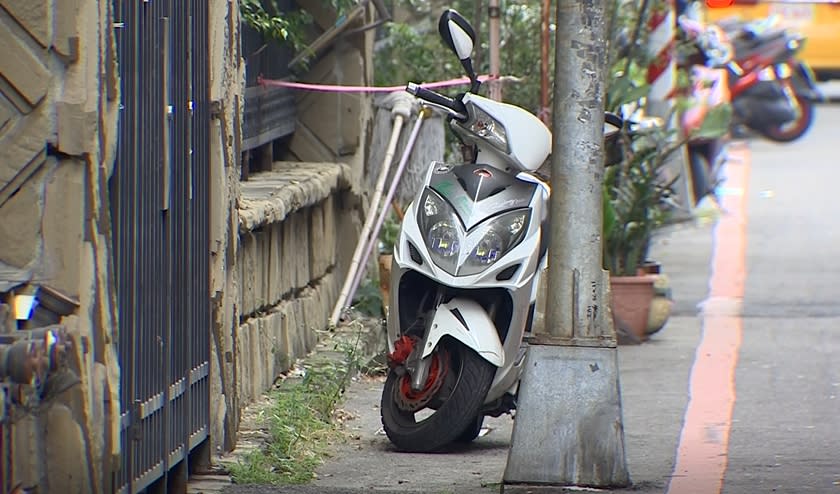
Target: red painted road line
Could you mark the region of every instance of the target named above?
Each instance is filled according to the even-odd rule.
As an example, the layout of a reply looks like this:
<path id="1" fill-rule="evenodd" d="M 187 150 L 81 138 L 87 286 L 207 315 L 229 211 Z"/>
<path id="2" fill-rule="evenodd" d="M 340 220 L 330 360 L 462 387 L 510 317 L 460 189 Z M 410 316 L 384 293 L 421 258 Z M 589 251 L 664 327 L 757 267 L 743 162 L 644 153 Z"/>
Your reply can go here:
<path id="1" fill-rule="evenodd" d="M 715 228 L 709 298 L 704 302 L 703 317 L 703 333 L 697 349 L 690 379 L 690 399 L 686 410 L 677 452 L 677 459 L 668 489 L 668 494 L 717 494 L 721 492 L 728 459 L 728 446 L 732 415 L 736 398 L 735 373 L 742 336 L 742 321 L 740 312 L 746 274 L 746 194 L 749 171 L 749 152 L 746 148 L 732 149 L 733 160 L 727 162 L 725 170 L 726 180 L 721 205 L 724 212 Z"/>

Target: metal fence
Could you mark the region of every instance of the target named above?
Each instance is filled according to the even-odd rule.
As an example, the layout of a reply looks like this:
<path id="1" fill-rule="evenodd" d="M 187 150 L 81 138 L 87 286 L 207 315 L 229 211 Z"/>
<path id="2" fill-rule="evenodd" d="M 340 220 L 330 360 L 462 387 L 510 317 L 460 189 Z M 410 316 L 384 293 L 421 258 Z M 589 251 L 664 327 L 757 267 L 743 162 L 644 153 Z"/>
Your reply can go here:
<path id="1" fill-rule="evenodd" d="M 134 494 L 152 486 L 164 486 L 174 466 L 186 467 L 190 452 L 208 437 L 209 397 L 210 298 L 209 293 L 209 190 L 208 2 L 201 0 L 113 0 L 121 85 L 121 106 L 117 161 L 110 185 L 119 323 L 119 354 L 121 367 L 122 443 L 121 467 L 113 476 L 113 492 Z"/>

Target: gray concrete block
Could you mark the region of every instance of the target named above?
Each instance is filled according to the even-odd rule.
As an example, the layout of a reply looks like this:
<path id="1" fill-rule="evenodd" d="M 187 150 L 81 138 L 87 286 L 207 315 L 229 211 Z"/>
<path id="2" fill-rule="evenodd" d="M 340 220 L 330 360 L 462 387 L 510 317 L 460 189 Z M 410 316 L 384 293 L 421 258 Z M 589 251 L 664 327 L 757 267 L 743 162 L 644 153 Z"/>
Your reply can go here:
<path id="1" fill-rule="evenodd" d="M 325 262 L 330 266 L 336 265 L 336 251 L 338 238 L 336 232 L 337 232 L 336 225 L 337 206 L 338 202 L 335 198 L 334 194 L 325 199 L 322 205 L 323 217 L 324 247 Z"/>
<path id="2" fill-rule="evenodd" d="M 94 149 L 97 144 L 98 113 L 94 111 L 85 111 L 87 104 L 64 102 L 57 102 L 56 107 L 56 116 L 58 132 L 58 147 L 61 151 L 70 155 L 80 155 L 90 149 Z"/>
<path id="3" fill-rule="evenodd" d="M 269 265 L 267 270 L 269 275 L 269 297 L 272 301 L 272 305 L 276 305 L 284 295 L 285 287 L 283 280 L 283 251 L 282 246 L 283 230 L 282 225 L 273 224 L 268 227 L 270 239 L 270 244 Z"/>
<path id="4" fill-rule="evenodd" d="M 236 377 L 236 388 L 239 393 L 240 405 L 243 406 L 250 402 L 249 384 L 248 364 L 249 335 L 247 323 L 244 323 L 238 326 L 236 333 L 235 357 Z"/>
<path id="5" fill-rule="evenodd" d="M 315 300 L 313 296 L 313 289 L 309 286 L 300 293 L 299 299 L 303 316 L 303 326 L 305 331 L 308 332 L 314 329 L 314 325 L 316 321 L 316 315 L 314 312 L 314 304 Z"/>
<path id="6" fill-rule="evenodd" d="M 84 453 L 87 441 L 82 427 L 74 417 L 73 411 L 63 404 L 47 407 L 45 431 L 49 433 L 44 435 L 46 458 L 39 460 L 49 466 L 46 471 L 50 486 L 61 486 L 62 492 L 89 492 L 92 487 L 88 468 L 87 457 Z M 102 417 L 95 417 L 96 423 L 101 423 Z"/>
<path id="7" fill-rule="evenodd" d="M 560 486 L 577 485 L 605 487 L 624 487 L 630 483 L 626 462 L 617 357 L 617 349 L 584 347 L 532 345 L 529 350 L 519 393 L 519 399 L 506 469 L 503 478 L 505 484 L 538 484 Z"/>
<path id="8" fill-rule="evenodd" d="M 310 272 L 312 277 L 316 279 L 324 274 L 328 267 L 327 258 L 325 254 L 326 248 L 326 241 L 324 233 L 324 212 L 323 203 L 319 203 L 309 208 L 309 241 L 310 247 L 309 254 Z"/>
<path id="9" fill-rule="evenodd" d="M 52 1 L 41 1 L 33 2 L 25 0 L 4 0 L 0 3 L 15 19 L 41 46 L 45 48 L 49 47 L 52 40 L 53 32 L 53 14 L 54 10 Z"/>
<path id="10" fill-rule="evenodd" d="M 255 275 L 256 269 L 255 255 L 256 247 L 256 241 L 253 233 L 241 234 L 237 261 L 240 267 L 239 289 L 241 300 L 240 309 L 242 314 L 247 316 L 254 313 L 256 305 L 255 287 L 256 281 Z"/>
<path id="11" fill-rule="evenodd" d="M 268 236 L 264 231 L 260 230 L 253 233 L 253 243 L 252 252 L 254 265 L 253 266 L 253 274 L 254 312 L 270 305 L 267 290 L 267 284 L 268 252 Z"/>
<path id="12" fill-rule="evenodd" d="M 309 208 L 298 210 L 291 218 L 292 223 L 292 227 L 296 233 L 295 238 L 296 243 L 295 256 L 295 266 L 297 270 L 297 283 L 295 287 L 299 289 L 303 288 L 309 284 L 311 280 L 308 258 L 309 257 L 310 247 L 308 231 L 309 227 Z"/>
<path id="13" fill-rule="evenodd" d="M 293 361 L 301 356 L 301 348 L 299 336 L 299 327 L 297 314 L 295 308 L 296 304 L 296 300 L 289 300 L 287 304 L 286 314 L 287 320 L 286 328 L 288 332 L 288 349 L 291 360 Z"/>
<path id="14" fill-rule="evenodd" d="M 336 272 L 331 272 L 322 279 L 322 285 L 324 286 L 327 297 L 327 305 L 329 308 L 328 313 L 331 313 L 337 301 L 343 279 L 342 277 L 337 275 Z"/>
<path id="15" fill-rule="evenodd" d="M 273 344 L 273 339 L 271 335 L 270 320 L 269 316 L 260 317 L 260 322 L 258 330 L 259 338 L 259 353 L 255 356 L 254 361 L 259 363 L 260 367 L 260 381 L 261 393 L 265 392 L 271 388 L 274 379 L 273 356 L 272 352 Z"/>
<path id="16" fill-rule="evenodd" d="M 265 361 L 273 384 L 274 378 L 283 370 L 278 368 L 277 363 L 277 355 L 282 335 L 282 317 L 281 313 L 277 312 L 275 308 L 272 312 L 268 313 L 265 317 L 268 345 L 266 349 Z"/>
<path id="17" fill-rule="evenodd" d="M 307 323 L 311 330 L 316 331 L 321 331 L 325 329 L 327 325 L 328 312 L 324 311 L 323 297 L 321 285 L 316 285 L 311 288 L 311 299 L 312 297 L 311 308 L 312 320 L 308 320 Z"/>
<path id="18" fill-rule="evenodd" d="M 295 316 L 294 336 L 295 358 L 301 358 L 308 354 L 309 350 L 307 344 L 305 320 L 302 301 L 298 298 L 293 301 L 292 305 Z"/>
<path id="19" fill-rule="evenodd" d="M 78 298 L 81 275 L 80 259 L 83 234 L 84 201 L 85 163 L 80 160 L 61 160 L 47 182 L 44 197 L 43 232 L 45 269 L 50 286 L 73 298 Z"/>
<path id="20" fill-rule="evenodd" d="M 296 268 L 295 232 L 291 221 L 282 222 L 283 240 L 282 238 L 283 247 L 281 255 L 282 257 L 282 270 L 284 289 L 284 294 L 291 292 L 296 288 L 298 283 L 297 276 L 298 272 Z"/>
<path id="21" fill-rule="evenodd" d="M 261 319 L 260 317 L 249 322 L 249 333 L 250 352 L 249 356 L 250 376 L 250 392 L 252 400 L 254 400 L 261 396 L 263 390 L 261 376 L 261 362 L 259 356 L 261 353 L 260 329 Z"/>
<path id="22" fill-rule="evenodd" d="M 301 333 L 305 351 L 305 355 L 314 350 L 317 343 L 318 338 L 316 330 L 316 326 L 319 316 L 316 312 L 315 299 L 312 293 L 312 289 L 308 288 L 299 300 L 300 311 L 302 315 L 303 323 L 301 329 Z"/>
<path id="23" fill-rule="evenodd" d="M 49 68 L 41 59 L 39 50 L 31 50 L 24 39 L 16 36 L 14 31 L 4 28 L 0 33 L 0 46 L 4 47 L 3 57 L 0 57 L 0 71 L 9 84 L 22 96 L 29 105 L 36 106 L 46 94 L 52 80 Z"/>
<path id="24" fill-rule="evenodd" d="M 26 266 L 36 258 L 41 240 L 41 232 L 43 205 L 44 181 L 44 173 L 37 173 L 26 181 L 23 186 L 0 207 L 0 261 L 19 268 Z M 3 163 L 2 151 L 0 151 L 0 163 Z M 81 223 L 81 217 L 75 220 Z M 0 179 L 0 186 L 5 185 Z M 26 163 L 20 163 L 21 167 Z"/>
<path id="25" fill-rule="evenodd" d="M 289 369 L 294 361 L 291 338 L 291 330 L 290 325 L 291 319 L 289 312 L 291 307 L 289 303 L 285 302 L 278 307 L 278 312 L 280 315 L 280 334 L 277 343 L 277 347 L 275 353 L 275 365 L 279 372 L 283 372 Z"/>

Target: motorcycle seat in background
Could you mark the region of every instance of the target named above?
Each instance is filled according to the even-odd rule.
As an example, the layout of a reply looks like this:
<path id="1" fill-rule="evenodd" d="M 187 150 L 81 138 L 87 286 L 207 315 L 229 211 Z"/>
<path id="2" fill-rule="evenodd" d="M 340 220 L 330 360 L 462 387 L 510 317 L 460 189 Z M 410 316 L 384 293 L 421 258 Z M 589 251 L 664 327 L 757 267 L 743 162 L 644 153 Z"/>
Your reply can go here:
<path id="1" fill-rule="evenodd" d="M 767 49 L 767 45 L 771 43 L 784 41 L 787 35 L 786 31 L 782 30 L 775 30 L 766 32 L 756 36 L 746 37 L 742 36 L 735 38 L 733 42 L 733 46 L 738 59 L 747 58 L 760 51 Z"/>

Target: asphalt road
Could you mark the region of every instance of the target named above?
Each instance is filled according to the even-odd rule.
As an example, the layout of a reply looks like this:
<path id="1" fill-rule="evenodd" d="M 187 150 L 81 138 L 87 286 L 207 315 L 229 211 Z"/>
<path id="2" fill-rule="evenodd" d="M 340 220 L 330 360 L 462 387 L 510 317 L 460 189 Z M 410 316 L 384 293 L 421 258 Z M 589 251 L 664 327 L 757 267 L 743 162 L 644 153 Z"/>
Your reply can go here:
<path id="1" fill-rule="evenodd" d="M 800 140 L 786 146 L 756 140 L 752 144 L 753 160 L 748 201 L 747 281 L 745 286 L 743 340 L 736 374 L 737 392 L 724 493 L 749 492 L 840 493 L 840 282 L 840 264 L 836 261 L 840 250 L 840 222 L 834 212 L 840 211 L 840 158 L 836 141 L 840 135 L 840 106 L 819 106 L 814 128 Z"/>
<path id="2" fill-rule="evenodd" d="M 735 370 L 735 405 L 728 427 L 728 446 L 723 454 L 725 477 L 717 484 L 707 480 L 691 492 L 736 494 L 771 493 L 840 493 L 840 336 L 840 223 L 835 216 L 840 210 L 840 168 L 840 107 L 820 106 L 812 132 L 796 143 L 779 145 L 752 139 L 749 181 L 741 193 L 746 194 L 746 275 L 740 319 L 741 337 Z M 665 493 L 672 477 L 689 396 L 689 380 L 704 326 L 697 306 L 707 297 L 715 225 L 686 225 L 669 229 L 658 238 L 653 252 L 673 281 L 675 304 L 669 324 L 645 345 L 619 347 L 621 388 L 628 466 L 634 487 L 617 492 Z M 497 493 L 506 461 L 512 422 L 510 418 L 488 419 L 489 432 L 471 445 L 445 454 L 413 455 L 394 452 L 380 428 L 378 407 L 381 382 L 366 380 L 353 384 L 344 407 L 357 417 L 348 424 L 352 438 L 336 448 L 335 455 L 319 469 L 319 477 L 312 485 L 292 487 L 228 486 L 226 494 L 314 493 L 345 494 L 375 491 L 383 493 Z"/>

